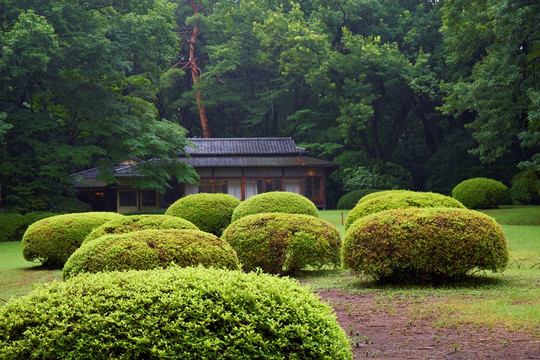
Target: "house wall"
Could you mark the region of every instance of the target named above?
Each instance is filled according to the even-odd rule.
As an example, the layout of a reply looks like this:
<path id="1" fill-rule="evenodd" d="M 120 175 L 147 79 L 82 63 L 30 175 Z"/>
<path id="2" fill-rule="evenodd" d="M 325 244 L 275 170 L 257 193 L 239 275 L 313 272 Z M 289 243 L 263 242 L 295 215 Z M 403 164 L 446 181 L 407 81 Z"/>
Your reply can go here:
<path id="1" fill-rule="evenodd" d="M 200 184 L 185 184 L 185 195 L 197 194 L 201 192 L 214 193 L 227 193 L 236 197 L 240 200 L 244 200 L 255 195 L 271 191 L 284 191 L 291 192 L 303 195 L 309 198 L 320 208 L 326 208 L 325 197 L 325 185 L 324 170 L 320 168 L 250 168 L 215 169 L 213 170 L 208 169 L 196 169 L 201 178 Z"/>

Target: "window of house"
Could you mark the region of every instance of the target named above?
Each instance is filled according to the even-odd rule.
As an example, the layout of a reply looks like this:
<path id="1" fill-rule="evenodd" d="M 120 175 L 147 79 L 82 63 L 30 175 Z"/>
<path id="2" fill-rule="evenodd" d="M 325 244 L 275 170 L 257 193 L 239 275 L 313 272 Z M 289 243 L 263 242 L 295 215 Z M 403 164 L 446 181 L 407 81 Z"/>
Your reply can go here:
<path id="1" fill-rule="evenodd" d="M 257 182 L 257 193 L 262 193 L 274 191 L 282 191 L 282 179 L 258 179 Z"/>
<path id="2" fill-rule="evenodd" d="M 154 191 L 143 191 L 141 192 L 142 206 L 155 206 L 157 205 L 156 196 L 156 192 Z"/>
<path id="3" fill-rule="evenodd" d="M 199 186 L 199 193 L 222 193 L 227 194 L 228 192 L 228 184 L 227 179 L 201 179 Z"/>
<path id="4" fill-rule="evenodd" d="M 304 196 L 305 196 L 310 199 L 321 199 L 323 194 L 322 189 L 322 178 L 318 177 L 311 177 L 305 179 Z"/>
<path id="5" fill-rule="evenodd" d="M 138 206 L 137 205 L 137 192 L 135 191 L 120 191 L 119 194 L 119 206 L 124 207 Z"/>

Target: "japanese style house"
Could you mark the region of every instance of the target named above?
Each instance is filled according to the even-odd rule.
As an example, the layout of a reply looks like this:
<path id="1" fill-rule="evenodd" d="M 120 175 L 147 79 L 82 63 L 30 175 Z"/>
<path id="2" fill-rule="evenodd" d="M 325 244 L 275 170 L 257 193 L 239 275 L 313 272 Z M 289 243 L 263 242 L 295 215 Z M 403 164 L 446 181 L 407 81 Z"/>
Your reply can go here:
<path id="1" fill-rule="evenodd" d="M 171 187 L 163 195 L 151 190 L 137 189 L 131 186 L 131 180 L 134 175 L 132 169 L 135 160 L 119 161 L 114 167 L 114 175 L 118 180 L 118 184 L 108 185 L 96 180 L 100 170 L 95 168 L 73 174 L 74 185 L 79 191 L 80 199 L 91 204 L 94 211 L 102 210 L 122 212 L 165 208 L 182 196 L 199 193 L 228 193 L 243 201 L 256 194 L 273 191 L 285 191 L 301 194 L 312 200 L 318 208 L 326 208 L 325 180 L 327 175 L 337 168 L 338 164 L 306 156 L 306 150 L 297 146 L 292 138 L 282 138 L 194 138 L 188 139 L 195 145 L 184 150 L 191 156 L 180 156 L 177 160 L 186 162 L 196 170 L 200 177 L 199 184 L 170 183 Z"/>

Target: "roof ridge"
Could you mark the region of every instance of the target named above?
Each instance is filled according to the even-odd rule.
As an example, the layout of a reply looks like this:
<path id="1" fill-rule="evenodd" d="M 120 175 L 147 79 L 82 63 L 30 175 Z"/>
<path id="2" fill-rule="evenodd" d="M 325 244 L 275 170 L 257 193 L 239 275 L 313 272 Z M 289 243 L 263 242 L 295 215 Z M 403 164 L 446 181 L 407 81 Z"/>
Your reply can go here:
<path id="1" fill-rule="evenodd" d="M 250 137 L 244 138 L 246 137 L 242 138 L 189 138 L 187 139 L 191 141 L 196 140 L 201 140 L 208 141 L 213 140 L 226 141 L 230 141 L 232 140 L 237 141 L 258 140 L 293 140 L 292 137 Z"/>

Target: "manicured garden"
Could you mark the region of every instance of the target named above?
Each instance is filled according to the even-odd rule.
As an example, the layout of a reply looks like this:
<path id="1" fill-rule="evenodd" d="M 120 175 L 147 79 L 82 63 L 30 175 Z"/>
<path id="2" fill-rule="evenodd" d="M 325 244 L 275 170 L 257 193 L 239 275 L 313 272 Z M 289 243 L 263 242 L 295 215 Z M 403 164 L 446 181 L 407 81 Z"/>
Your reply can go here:
<path id="1" fill-rule="evenodd" d="M 350 338 L 355 358 L 379 357 L 384 358 L 399 358 L 398 354 L 405 351 L 413 357 L 455 351 L 474 356 L 481 354 L 520 354 L 524 356 L 540 349 L 540 206 L 503 206 L 497 209 L 483 210 L 501 224 L 508 244 L 509 258 L 507 269 L 503 273 L 479 272 L 458 281 L 422 284 L 382 284 L 365 275 L 354 274 L 349 270 L 333 268 L 332 261 L 321 269 L 308 268 L 289 275 L 316 292 L 332 306 L 338 317 L 338 322 Z M 55 280 L 62 281 L 62 270 L 48 265 L 40 265 L 26 261 L 22 256 L 21 242 L 1 242 L 0 247 L 0 306 L 4 305 L 8 299 L 28 294 L 35 284 Z M 334 225 L 343 237 L 348 210 L 319 211 L 320 221 Z M 239 227 L 240 233 L 244 233 L 266 216 L 248 216 L 245 230 Z M 415 334 L 433 334 L 428 338 L 411 343 L 409 338 Z M 484 339 L 475 346 L 469 337 L 480 337 Z M 180 232 L 197 232 L 197 230 L 166 230 Z M 294 223 L 288 223 L 287 227 L 295 227 Z M 127 235 L 119 235 L 120 240 Z M 150 233 L 155 230 L 143 230 Z"/>

